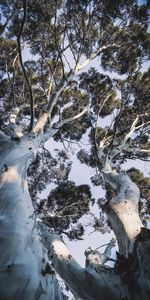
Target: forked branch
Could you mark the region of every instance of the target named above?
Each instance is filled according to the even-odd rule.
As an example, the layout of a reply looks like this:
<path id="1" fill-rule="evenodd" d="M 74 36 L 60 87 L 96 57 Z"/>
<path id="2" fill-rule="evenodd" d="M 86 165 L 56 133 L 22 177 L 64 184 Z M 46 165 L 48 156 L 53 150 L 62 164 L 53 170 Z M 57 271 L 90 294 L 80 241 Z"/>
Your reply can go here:
<path id="1" fill-rule="evenodd" d="M 83 110 L 83 111 L 78 114 L 74 116 L 61 121 L 55 124 L 53 128 L 49 128 L 46 133 L 41 135 L 42 136 L 37 137 L 37 140 L 38 138 L 40 142 L 46 142 L 49 138 L 53 136 L 58 132 L 59 132 L 60 128 L 61 128 L 66 124 L 70 123 L 76 120 L 77 119 L 78 119 L 82 116 L 87 112 L 88 112 L 88 107 Z"/>
<path id="2" fill-rule="evenodd" d="M 122 291 L 122 287 L 121 280 L 115 274 L 111 274 L 109 269 L 101 270 L 101 272 L 97 272 L 93 267 L 87 266 L 86 268 L 82 268 L 76 261 L 69 252 L 66 246 L 58 235 L 51 233 L 48 229 L 46 225 L 40 223 L 41 234 L 41 238 L 44 244 L 47 248 L 49 257 L 56 271 L 61 277 L 65 282 L 76 297 L 83 299 L 92 300 L 106 299 L 119 300 L 124 295 L 128 296 L 128 292 L 125 287 Z"/>

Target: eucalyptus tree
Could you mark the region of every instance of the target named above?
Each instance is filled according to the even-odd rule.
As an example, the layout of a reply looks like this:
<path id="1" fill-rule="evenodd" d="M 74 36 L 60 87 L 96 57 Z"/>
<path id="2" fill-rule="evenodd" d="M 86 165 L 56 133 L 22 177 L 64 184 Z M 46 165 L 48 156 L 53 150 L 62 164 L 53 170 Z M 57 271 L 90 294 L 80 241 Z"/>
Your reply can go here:
<path id="1" fill-rule="evenodd" d="M 27 1 L 0 0 L 1 13 L 0 36 L 1 43 L 0 54 L 0 126 L 0 249 L 0 299 L 65 299 L 57 281 L 56 272 L 60 275 L 74 295 L 82 299 L 150 299 L 149 270 L 150 235 L 143 219 L 143 211 L 140 196 L 139 186 L 144 200 L 149 200 L 149 180 L 133 168 L 127 173 L 122 170 L 122 165 L 127 158 L 149 160 L 149 101 L 150 91 L 149 86 L 150 70 L 146 64 L 150 55 L 150 35 L 148 31 L 149 9 L 149 1 L 140 6 L 136 0 L 107 1 L 99 0 L 70 0 L 62 1 L 57 0 Z M 114 239 L 110 243 L 103 254 L 91 249 L 85 251 L 86 265 L 83 269 L 72 257 L 62 240 L 61 233 L 67 233 L 69 237 L 81 237 L 84 230 L 83 226 L 78 226 L 75 233 L 68 232 L 69 224 L 77 222 L 81 216 L 90 211 L 91 192 L 88 186 L 82 184 L 78 187 L 67 179 L 72 165 L 65 151 L 58 150 L 58 158 L 54 159 L 44 146 L 46 142 L 53 138 L 57 141 L 68 139 L 79 142 L 85 132 L 88 136 L 91 146 L 90 150 L 82 149 L 77 154 L 79 160 L 91 167 L 98 169 L 98 177 L 92 178 L 93 184 L 105 183 L 107 199 L 99 199 L 99 204 L 102 208 L 116 237 L 119 250 L 114 268 L 109 268 L 105 263 L 110 259 L 111 249 L 114 245 Z M 48 182 L 57 177 L 58 165 L 61 181 L 55 190 L 51 191 L 46 207 L 36 204 L 37 193 L 43 190 Z M 113 113 L 114 118 L 110 126 L 101 125 L 105 117 Z M 86 69 L 90 64 L 96 62 L 97 68 Z M 149 204 L 147 204 L 145 211 L 148 216 Z M 54 214 L 49 214 L 49 210 Z"/>

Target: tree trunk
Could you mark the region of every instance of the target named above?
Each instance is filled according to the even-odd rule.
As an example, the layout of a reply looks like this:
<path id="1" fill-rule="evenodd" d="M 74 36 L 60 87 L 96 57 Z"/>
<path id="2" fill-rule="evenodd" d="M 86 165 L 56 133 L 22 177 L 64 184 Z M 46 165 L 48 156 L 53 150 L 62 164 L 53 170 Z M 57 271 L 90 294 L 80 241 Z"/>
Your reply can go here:
<path id="1" fill-rule="evenodd" d="M 84 300 L 141 300 L 150 300 L 150 270 L 149 266 L 150 258 L 150 231 L 144 228 L 140 220 L 138 212 L 139 191 L 137 187 L 125 173 L 118 174 L 114 171 L 104 169 L 103 172 L 105 179 L 116 191 L 116 195 L 107 206 L 106 210 L 118 242 L 119 252 L 115 266 L 112 270 L 100 262 L 98 267 L 97 260 L 97 252 L 93 252 L 93 257 L 90 253 L 91 264 L 84 269 L 73 259 L 60 237 L 50 234 L 45 225 L 41 225 L 41 230 L 35 226 L 35 218 L 32 204 L 28 189 L 26 174 L 28 166 L 34 159 L 36 154 L 36 140 L 27 136 L 17 140 L 10 139 L 0 133 L 0 258 L 0 299 L 3 300 L 62 300 L 63 298 L 58 285 L 55 275 L 46 273 L 46 266 L 48 262 L 46 246 L 48 249 L 48 255 L 55 269 L 76 296 Z"/>
<path id="2" fill-rule="evenodd" d="M 45 269 L 48 262 L 46 251 L 42 245 L 35 226 L 34 213 L 32 204 L 28 189 L 26 174 L 28 166 L 34 159 L 34 143 L 27 137 L 20 140 L 12 140 L 1 134 L 0 137 L 0 300 L 29 300 L 38 299 L 42 300 L 51 299 L 63 299 L 56 279 L 54 275 L 46 274 Z"/>
<path id="3" fill-rule="evenodd" d="M 106 181 L 115 189 L 116 193 L 116 197 L 112 198 L 109 204 L 106 209 L 106 213 L 110 221 L 114 232 L 117 238 L 119 249 L 119 253 L 127 258 L 130 252 L 131 254 L 133 249 L 135 239 L 140 232 L 143 226 L 139 216 L 138 210 L 138 206 L 140 195 L 139 189 L 136 184 L 132 182 L 132 181 L 127 174 L 123 172 L 118 174 L 116 171 L 107 171 L 103 170 L 104 176 Z"/>

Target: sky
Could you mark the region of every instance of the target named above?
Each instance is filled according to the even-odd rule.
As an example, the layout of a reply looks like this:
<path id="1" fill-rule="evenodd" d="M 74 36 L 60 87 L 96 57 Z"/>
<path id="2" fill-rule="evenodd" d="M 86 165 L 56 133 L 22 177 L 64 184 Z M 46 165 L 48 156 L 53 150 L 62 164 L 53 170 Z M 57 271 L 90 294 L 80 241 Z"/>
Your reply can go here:
<path id="1" fill-rule="evenodd" d="M 108 234 L 104 235 L 98 232 L 93 232 L 93 228 L 92 227 L 88 225 L 91 221 L 91 217 L 90 215 L 86 215 L 80 219 L 81 223 L 84 223 L 86 228 L 85 233 L 82 240 L 73 241 L 69 241 L 67 237 L 65 236 L 64 235 L 64 239 L 71 253 L 74 257 L 84 268 L 85 264 L 85 258 L 84 253 L 87 248 L 90 247 L 94 249 L 104 244 L 108 243 L 108 241 L 112 238 L 113 234 Z M 90 177 L 94 174 L 94 170 L 86 165 L 85 164 L 81 164 L 79 160 L 76 158 L 76 154 L 78 150 L 80 149 L 74 146 L 73 145 L 74 150 L 72 155 L 70 151 L 71 158 L 69 159 L 73 160 L 73 163 L 71 171 L 69 175 L 69 180 L 75 181 L 76 185 L 86 184 L 91 185 L 91 182 Z M 58 149 L 59 147 L 59 150 L 63 149 L 63 145 L 62 144 L 51 139 L 51 140 L 46 143 L 46 147 L 51 153 L 54 158 L 55 153 L 54 149 Z M 104 197 L 105 193 L 103 189 L 98 186 L 99 187 L 93 187 L 92 185 L 92 196 L 96 199 L 101 198 L 99 197 Z M 93 212 L 98 218 L 100 213 L 98 208 L 96 204 L 93 208 L 91 205 L 91 212 Z M 47 192 L 48 195 L 49 193 L 54 186 L 50 184 L 51 185 L 48 185 L 46 193 L 45 194 L 45 190 L 41 195 L 42 198 L 45 198 Z"/>
<path id="2" fill-rule="evenodd" d="M 146 4 L 147 0 L 138 0 L 138 5 L 141 5 Z"/>
<path id="3" fill-rule="evenodd" d="M 113 232 L 103 234 L 99 232 L 93 232 L 93 228 L 90 224 L 91 219 L 90 215 L 84 215 L 80 220 L 85 226 L 86 230 L 82 240 L 73 241 L 69 241 L 65 235 L 64 240 L 71 253 L 74 257 L 81 265 L 83 268 L 85 265 L 85 258 L 84 253 L 87 248 L 90 247 L 93 249 L 95 249 L 100 246 L 109 242 L 113 236 Z M 105 191 L 99 186 L 93 186 L 90 179 L 95 173 L 94 169 L 84 164 L 81 164 L 79 160 L 77 159 L 76 154 L 80 149 L 77 145 L 73 144 L 72 147 L 72 151 L 69 152 L 70 158 L 73 162 L 72 168 L 68 179 L 73 181 L 78 185 L 83 184 L 87 184 L 91 186 L 92 196 L 96 199 L 101 197 L 105 197 Z M 146 176 L 150 176 L 150 163 L 137 159 L 138 160 L 128 159 L 122 167 L 123 170 L 127 170 L 133 167 L 140 169 Z M 47 142 L 45 146 L 49 150 L 53 157 L 55 157 L 55 149 L 60 149 L 58 150 L 64 149 L 62 143 L 56 142 L 52 139 Z M 47 186 L 47 190 L 42 192 L 41 197 L 44 198 L 47 196 L 54 187 L 53 183 Z M 99 216 L 100 211 L 96 203 L 94 206 L 91 206 L 91 212 L 95 214 L 96 217 L 100 217 Z M 111 121 L 111 119 L 107 117 L 103 119 L 103 125 L 108 125 Z M 83 144 L 88 144 L 88 138 L 85 134 L 82 140 Z M 116 248 L 113 251 L 113 258 L 115 258 L 115 252 Z M 106 248 L 102 248 L 103 251 Z"/>

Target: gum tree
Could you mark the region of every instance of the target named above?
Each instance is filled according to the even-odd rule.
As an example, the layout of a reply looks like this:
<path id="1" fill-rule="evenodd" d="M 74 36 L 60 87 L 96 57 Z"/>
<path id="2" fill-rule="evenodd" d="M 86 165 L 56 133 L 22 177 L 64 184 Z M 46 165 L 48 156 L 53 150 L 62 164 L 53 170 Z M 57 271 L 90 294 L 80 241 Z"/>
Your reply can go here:
<path id="1" fill-rule="evenodd" d="M 122 170 L 121 165 L 127 158 L 148 160 L 149 154 L 149 83 L 150 71 L 144 63 L 149 60 L 150 38 L 148 31 L 149 2 L 139 6 L 135 0 L 121 1 L 65 1 L 16 1 L 0 1 L 1 11 L 0 38 L 1 42 L 0 55 L 0 126 L 0 246 L 0 299 L 65 299 L 55 276 L 55 271 L 59 274 L 75 296 L 84 299 L 149 299 L 150 294 L 149 283 L 149 258 L 150 238 L 149 231 L 141 220 L 142 214 L 139 210 L 140 192 L 138 187 L 142 179 L 136 180 L 137 171 L 132 169 L 127 173 Z M 64 244 L 60 234 L 67 230 L 70 222 L 76 222 L 81 216 L 89 211 L 89 202 L 91 198 L 89 187 L 82 185 L 77 187 L 67 179 L 72 165 L 67 162 L 60 165 L 59 174 L 62 178 L 62 182 L 52 194 L 53 200 L 42 218 L 36 203 L 37 193 L 46 187 L 49 176 L 51 181 L 54 175 L 48 169 L 59 164 L 60 158 L 66 161 L 65 152 L 59 152 L 58 161 L 52 160 L 44 145 L 48 141 L 53 138 L 57 141 L 68 139 L 79 142 L 85 132 L 92 146 L 88 152 L 84 149 L 80 150 L 77 156 L 81 162 L 97 169 L 106 186 L 107 196 L 103 210 L 107 216 L 116 237 L 119 250 L 114 268 L 108 268 L 106 262 L 110 259 L 111 249 L 114 245 L 113 239 L 102 254 L 91 249 L 85 251 L 86 267 L 82 268 L 73 258 Z M 141 186 L 141 192 L 145 199 L 149 197 L 148 188 L 148 179 L 143 179 L 145 186 Z M 105 117 L 113 113 L 114 117 L 110 126 L 100 126 Z M 43 177 L 38 177 L 43 156 L 47 159 Z M 80 212 L 77 208 L 78 197 L 83 205 Z M 92 62 L 97 64 L 98 68 L 87 69 Z M 62 202 L 66 192 L 67 212 Z M 53 209 L 54 215 L 49 218 L 48 209 Z M 81 226 L 76 233 L 82 235 L 83 230 Z M 144 213 L 149 213 L 148 203 Z M 131 180 L 134 176 L 137 184 Z M 40 206 L 41 213 L 45 207 Z M 57 222 L 63 217 L 65 221 Z M 48 260 L 54 264 L 52 268 Z M 27 172 L 30 177 L 27 182 Z M 29 194 L 28 182 L 30 186 Z"/>

